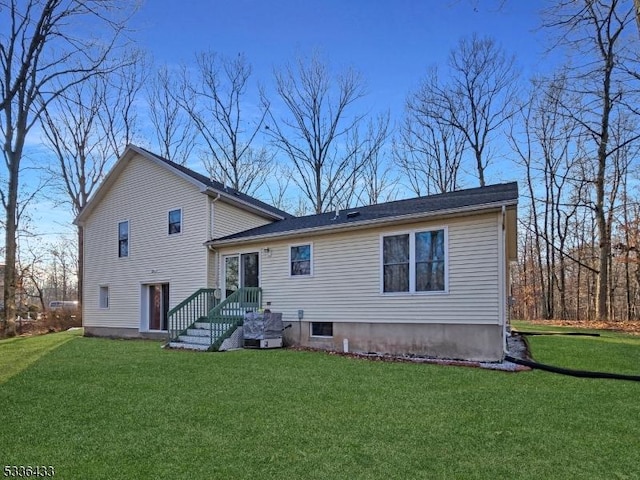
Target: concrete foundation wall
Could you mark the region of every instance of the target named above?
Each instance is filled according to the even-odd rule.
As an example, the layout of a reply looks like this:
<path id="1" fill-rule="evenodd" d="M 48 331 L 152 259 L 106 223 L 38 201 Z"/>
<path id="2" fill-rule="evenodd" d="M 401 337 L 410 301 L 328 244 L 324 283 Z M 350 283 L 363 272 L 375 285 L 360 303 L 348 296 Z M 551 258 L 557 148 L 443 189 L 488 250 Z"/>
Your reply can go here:
<path id="1" fill-rule="evenodd" d="M 113 327 L 106 327 L 84 326 L 84 336 L 91 337 L 123 338 L 134 338 L 160 340 L 167 340 L 167 333 L 159 332 L 141 332 L 135 328 Z"/>
<path id="2" fill-rule="evenodd" d="M 481 361 L 501 361 L 503 352 L 502 327 L 494 325 L 428 324 L 353 323 L 333 323 L 333 337 L 311 337 L 310 332 L 310 322 L 292 322 L 291 327 L 285 330 L 285 341 L 287 345 L 301 346 L 343 352 L 343 340 L 347 338 L 350 352 L 371 352 L 396 355 L 412 354 L 442 358 Z"/>
<path id="3" fill-rule="evenodd" d="M 369 323 L 333 323 L 333 337 L 314 337 L 310 335 L 310 322 L 293 322 L 290 327 L 284 331 L 285 346 L 300 346 L 332 351 L 343 352 L 344 340 L 348 339 L 348 348 L 350 352 L 387 354 L 396 355 L 421 355 L 449 359 L 481 361 L 498 361 L 502 359 L 503 349 L 501 327 L 492 325 L 410 324 Z M 167 334 L 154 332 L 141 332 L 135 328 L 85 327 L 85 336 L 116 338 L 135 338 L 165 340 Z"/>

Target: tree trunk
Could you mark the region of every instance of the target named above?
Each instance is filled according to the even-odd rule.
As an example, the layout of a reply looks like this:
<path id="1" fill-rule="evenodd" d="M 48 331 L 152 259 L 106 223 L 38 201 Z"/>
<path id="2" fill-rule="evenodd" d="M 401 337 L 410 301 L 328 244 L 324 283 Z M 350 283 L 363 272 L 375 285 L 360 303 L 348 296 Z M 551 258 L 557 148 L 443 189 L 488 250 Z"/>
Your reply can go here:
<path id="1" fill-rule="evenodd" d="M 605 197 L 604 192 L 606 159 L 606 142 L 603 141 L 599 150 L 599 168 L 598 177 L 596 181 L 596 218 L 600 249 L 599 256 L 599 273 L 597 277 L 596 308 L 596 316 L 598 320 L 603 321 L 607 320 L 608 316 L 608 311 L 607 307 L 609 294 L 609 259 L 611 251 L 611 247 L 610 236 L 605 213 L 604 208 Z"/>
<path id="2" fill-rule="evenodd" d="M 479 187 L 483 187 L 487 184 L 485 184 L 484 169 L 482 162 L 482 154 L 480 151 L 476 150 L 475 152 L 479 182 Z"/>
<path id="3" fill-rule="evenodd" d="M 19 174 L 19 160 L 13 157 L 21 155 L 10 151 L 4 153 L 9 157 L 10 173 L 8 181 L 8 194 L 6 198 L 5 227 L 6 234 L 5 241 L 5 260 L 4 283 L 4 307 L 5 305 L 3 332 L 5 336 L 15 336 L 16 332 L 16 327 L 15 323 L 16 315 L 16 270 L 17 230 L 17 206 Z"/>

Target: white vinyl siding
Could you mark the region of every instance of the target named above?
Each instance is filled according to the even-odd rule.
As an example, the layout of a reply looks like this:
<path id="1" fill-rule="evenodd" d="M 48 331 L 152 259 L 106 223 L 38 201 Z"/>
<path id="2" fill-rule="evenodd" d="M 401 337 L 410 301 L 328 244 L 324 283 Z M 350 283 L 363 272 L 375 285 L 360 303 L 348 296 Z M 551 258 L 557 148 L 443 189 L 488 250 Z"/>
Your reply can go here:
<path id="1" fill-rule="evenodd" d="M 221 198 L 213 203 L 213 227 L 212 238 L 219 238 L 270 223 L 273 221 L 257 215 L 243 210 L 237 207 L 224 202 Z"/>
<path id="2" fill-rule="evenodd" d="M 207 217 L 209 198 L 194 185 L 167 169 L 137 154 L 128 163 L 86 219 L 84 231 L 85 247 L 85 297 L 83 305 L 83 322 L 87 326 L 139 328 L 141 320 L 141 285 L 170 283 L 170 307 L 174 306 L 198 289 L 206 286 L 208 255 L 204 242 L 209 239 Z M 130 222 L 129 260 L 124 262 L 115 254 L 108 255 L 104 252 L 114 252 L 114 234 L 123 218 Z M 178 204 L 181 209 L 181 235 L 168 235 L 167 217 L 170 210 L 175 209 Z M 99 295 L 87 293 L 97 291 L 99 285 L 109 285 L 109 309 L 100 309 Z"/>
<path id="3" fill-rule="evenodd" d="M 250 246 L 255 249 L 268 248 L 270 253 L 262 256 L 261 273 L 264 303 L 271 302 L 270 308 L 276 312 L 282 312 L 284 322 L 297 321 L 297 310 L 304 309 L 304 320 L 311 322 L 373 322 L 475 324 L 499 324 L 498 214 L 488 213 L 463 217 L 397 226 L 387 226 L 355 231 L 311 236 L 299 239 L 296 244 L 313 243 L 313 276 L 301 283 L 299 278 L 290 276 L 289 252 L 291 240 L 267 241 Z M 381 292 L 381 256 L 380 237 L 386 235 L 392 235 L 398 232 L 423 231 L 447 227 L 448 253 L 448 266 L 447 295 L 389 295 Z M 232 253 L 238 247 L 220 247 L 219 254 Z"/>

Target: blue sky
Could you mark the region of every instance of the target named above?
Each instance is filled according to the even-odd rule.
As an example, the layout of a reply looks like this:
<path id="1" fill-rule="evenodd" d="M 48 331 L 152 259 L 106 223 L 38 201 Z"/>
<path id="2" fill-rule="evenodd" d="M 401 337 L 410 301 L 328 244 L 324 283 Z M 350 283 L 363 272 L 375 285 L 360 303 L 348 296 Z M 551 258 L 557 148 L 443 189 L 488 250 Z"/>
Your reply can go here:
<path id="1" fill-rule="evenodd" d="M 254 79 L 267 84 L 271 81 L 273 68 L 292 60 L 297 53 L 307 54 L 315 49 L 321 51 L 336 70 L 348 66 L 356 68 L 366 80 L 371 104 L 395 112 L 401 112 L 407 92 L 415 88 L 429 65 L 444 62 L 449 52 L 461 38 L 474 32 L 493 36 L 508 50 L 516 55 L 525 75 L 537 70 L 543 46 L 534 32 L 539 23 L 538 10 L 542 3 L 536 1 L 508 0 L 324 0 L 317 1 L 295 0 L 225 0 L 221 1 L 191 0 L 177 2 L 173 0 L 147 0 L 137 15 L 135 39 L 161 63 L 175 64 L 191 61 L 195 52 L 211 49 L 230 56 L 243 52 L 254 67 Z"/>
<path id="2" fill-rule="evenodd" d="M 358 70 L 366 82 L 368 94 L 360 107 L 372 113 L 390 110 L 393 120 L 400 120 L 407 93 L 416 88 L 429 66 L 444 63 L 449 52 L 462 37 L 475 33 L 492 36 L 509 52 L 514 54 L 525 79 L 547 67 L 549 61 L 543 57 L 542 32 L 536 30 L 540 22 L 539 10 L 543 2 L 515 0 L 324 0 L 311 2 L 304 0 L 146 0 L 134 18 L 132 37 L 139 47 L 151 54 L 156 64 L 178 65 L 182 63 L 192 63 L 195 53 L 210 50 L 229 55 L 244 53 L 253 67 L 253 82 L 261 82 L 268 90 L 272 84 L 273 69 L 295 59 L 297 54 L 309 54 L 314 50 L 320 51 L 336 72 L 347 66 Z M 54 239 L 60 232 L 74 233 L 68 206 L 58 206 L 54 200 L 42 199 L 33 210 L 34 225 Z M 516 180 L 518 176 L 513 169 L 496 167 L 489 182 Z M 29 138 L 29 145 L 37 144 L 38 138 Z"/>

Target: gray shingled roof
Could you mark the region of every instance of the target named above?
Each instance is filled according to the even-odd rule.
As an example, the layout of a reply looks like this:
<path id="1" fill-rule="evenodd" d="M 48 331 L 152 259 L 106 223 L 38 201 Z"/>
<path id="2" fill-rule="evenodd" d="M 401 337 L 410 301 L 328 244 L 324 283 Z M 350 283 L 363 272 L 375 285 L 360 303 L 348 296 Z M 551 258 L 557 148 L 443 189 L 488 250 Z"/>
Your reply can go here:
<path id="1" fill-rule="evenodd" d="M 187 175 L 206 186 L 212 188 L 217 191 L 223 192 L 231 197 L 235 197 L 242 201 L 283 218 L 289 218 L 293 217 L 291 214 L 270 205 L 242 192 L 238 191 L 195 171 L 169 160 L 141 147 L 136 147 L 161 161 Z"/>
<path id="2" fill-rule="evenodd" d="M 206 242 L 212 245 L 245 238 L 294 233 L 298 231 L 319 228 L 317 229 L 353 225 L 361 223 L 373 223 L 380 221 L 390 220 L 396 217 L 410 216 L 419 214 L 432 215 L 442 212 L 461 210 L 473 210 L 479 207 L 489 206 L 512 205 L 517 204 L 518 194 L 518 183 L 514 182 L 456 191 L 448 193 L 420 197 L 349 209 L 340 212 L 337 218 L 334 211 L 325 213 L 300 217 L 291 217 L 262 226 Z"/>

